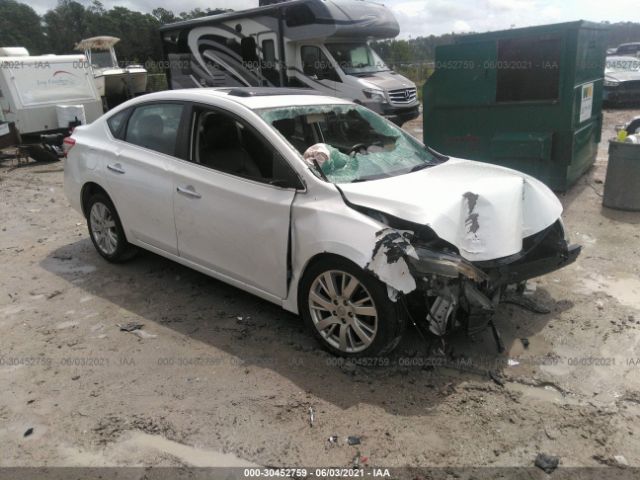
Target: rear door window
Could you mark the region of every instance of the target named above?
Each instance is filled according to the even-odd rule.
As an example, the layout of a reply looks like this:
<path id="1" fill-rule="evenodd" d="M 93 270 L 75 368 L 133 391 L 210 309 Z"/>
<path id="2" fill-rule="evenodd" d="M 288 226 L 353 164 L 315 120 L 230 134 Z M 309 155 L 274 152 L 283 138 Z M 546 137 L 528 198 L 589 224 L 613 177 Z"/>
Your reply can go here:
<path id="1" fill-rule="evenodd" d="M 113 115 L 107 119 L 107 123 L 110 130 L 113 136 L 118 139 L 123 139 L 125 131 L 123 127 L 127 117 L 130 113 L 130 109 L 126 109 Z"/>
<path id="2" fill-rule="evenodd" d="M 152 150 L 168 155 L 175 156 L 176 152 L 176 145 L 181 119 L 183 113 L 184 105 L 177 103 L 155 103 L 148 105 L 140 106 L 135 109 L 128 122 L 126 132 L 125 141 Z"/>

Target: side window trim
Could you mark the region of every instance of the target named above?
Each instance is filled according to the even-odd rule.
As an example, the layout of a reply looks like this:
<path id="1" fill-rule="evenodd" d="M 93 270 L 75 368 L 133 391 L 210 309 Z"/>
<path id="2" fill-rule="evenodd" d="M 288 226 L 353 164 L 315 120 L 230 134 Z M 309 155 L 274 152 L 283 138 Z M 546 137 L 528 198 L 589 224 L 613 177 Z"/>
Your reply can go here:
<path id="1" fill-rule="evenodd" d="M 207 110 L 227 115 L 235 121 L 240 122 L 243 126 L 251 131 L 256 137 L 260 141 L 276 156 L 282 159 L 287 168 L 297 180 L 297 187 L 287 187 L 302 191 L 306 189 L 304 182 L 296 170 L 292 167 L 284 154 L 259 132 L 255 126 L 238 115 L 222 107 L 201 103 L 189 102 L 185 111 L 189 110 L 189 116 L 186 120 L 183 116 L 183 123 L 186 127 L 184 135 L 188 145 L 185 150 L 187 154 L 183 159 L 189 163 L 223 174 L 252 181 L 277 188 L 283 188 L 272 183 L 265 179 L 258 179 L 251 177 L 225 172 L 221 170 L 214 169 L 205 165 L 198 164 L 195 160 L 195 130 L 197 126 L 195 119 L 196 110 Z"/>

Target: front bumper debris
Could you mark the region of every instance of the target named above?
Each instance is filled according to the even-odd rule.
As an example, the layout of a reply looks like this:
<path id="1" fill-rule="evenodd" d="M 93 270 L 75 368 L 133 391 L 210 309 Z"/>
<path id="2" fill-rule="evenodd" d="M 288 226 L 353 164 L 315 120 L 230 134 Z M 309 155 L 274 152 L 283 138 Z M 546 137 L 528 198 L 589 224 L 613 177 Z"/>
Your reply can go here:
<path id="1" fill-rule="evenodd" d="M 575 262 L 581 251 L 581 246 L 569 244 L 565 238 L 563 225 L 558 221 L 545 230 L 525 239 L 522 251 L 509 257 L 485 262 L 470 262 L 451 250 L 440 251 L 407 236 L 406 231 L 403 238 L 411 248 L 411 254 L 404 257 L 410 272 L 416 281 L 416 290 L 410 293 L 414 304 L 422 302 L 422 311 L 430 332 L 441 337 L 458 326 L 464 328 L 471 336 L 491 327 L 500 349 L 501 339 L 492 319 L 507 285 L 520 284 L 528 280 L 557 270 Z"/>

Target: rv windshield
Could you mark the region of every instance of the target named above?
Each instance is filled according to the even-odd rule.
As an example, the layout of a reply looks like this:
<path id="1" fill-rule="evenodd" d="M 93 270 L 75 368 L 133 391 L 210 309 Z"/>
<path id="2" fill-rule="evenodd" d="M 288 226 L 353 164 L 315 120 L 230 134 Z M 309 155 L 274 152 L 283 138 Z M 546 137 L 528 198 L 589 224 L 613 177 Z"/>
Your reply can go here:
<path id="1" fill-rule="evenodd" d="M 383 61 L 367 43 L 331 43 L 325 45 L 337 63 L 347 75 L 356 75 L 373 73 L 385 71 L 389 71 L 389 69 Z"/>
<path id="2" fill-rule="evenodd" d="M 409 134 L 365 107 L 349 104 L 343 105 L 317 105 L 266 109 L 257 111 L 265 121 L 271 125 L 304 157 L 306 162 L 315 173 L 333 183 L 344 183 L 364 181 L 396 176 L 413 172 L 436 164 L 442 161 Z M 324 158 L 315 155 L 318 151 Z"/>

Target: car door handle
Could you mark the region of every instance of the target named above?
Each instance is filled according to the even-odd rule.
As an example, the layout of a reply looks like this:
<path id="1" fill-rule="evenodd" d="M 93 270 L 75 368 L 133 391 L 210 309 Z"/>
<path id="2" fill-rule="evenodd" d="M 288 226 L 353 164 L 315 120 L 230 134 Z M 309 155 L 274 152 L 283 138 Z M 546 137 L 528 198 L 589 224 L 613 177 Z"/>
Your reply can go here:
<path id="1" fill-rule="evenodd" d="M 125 172 L 120 163 L 116 163 L 114 164 L 108 164 L 107 167 L 110 170 L 116 173 L 120 174 L 124 174 Z"/>
<path id="2" fill-rule="evenodd" d="M 194 187 L 190 185 L 189 186 L 183 187 L 177 187 L 178 192 L 191 197 L 196 198 L 201 198 L 201 194 L 195 191 Z"/>

